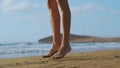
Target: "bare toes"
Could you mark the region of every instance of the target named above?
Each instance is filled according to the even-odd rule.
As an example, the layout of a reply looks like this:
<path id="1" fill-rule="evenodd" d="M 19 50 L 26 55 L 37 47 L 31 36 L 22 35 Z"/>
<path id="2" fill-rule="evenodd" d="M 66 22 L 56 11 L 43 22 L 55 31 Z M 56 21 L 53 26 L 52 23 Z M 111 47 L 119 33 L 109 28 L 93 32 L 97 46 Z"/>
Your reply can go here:
<path id="1" fill-rule="evenodd" d="M 42 58 L 48 58 L 52 56 L 56 53 L 57 53 L 57 50 L 50 49 L 50 50 L 47 55 L 43 55 Z"/>
<path id="2" fill-rule="evenodd" d="M 59 54 L 57 53 L 53 55 L 52 58 L 55 59 L 60 59 L 64 57 L 62 54 Z"/>

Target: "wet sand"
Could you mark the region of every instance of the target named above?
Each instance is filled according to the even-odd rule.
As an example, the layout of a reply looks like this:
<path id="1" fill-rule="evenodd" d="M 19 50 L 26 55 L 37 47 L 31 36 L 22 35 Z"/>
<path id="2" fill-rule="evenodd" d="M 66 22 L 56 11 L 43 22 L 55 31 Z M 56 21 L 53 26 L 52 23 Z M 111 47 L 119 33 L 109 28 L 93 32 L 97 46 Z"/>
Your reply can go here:
<path id="1" fill-rule="evenodd" d="M 47 59 L 41 58 L 41 56 L 28 57 L 20 58 L 3 59 L 0 59 L 0 68 L 120 68 L 120 49 L 116 50 L 106 50 L 91 52 L 86 52 L 74 53 L 70 53 L 62 59 L 57 59 L 45 58 Z"/>

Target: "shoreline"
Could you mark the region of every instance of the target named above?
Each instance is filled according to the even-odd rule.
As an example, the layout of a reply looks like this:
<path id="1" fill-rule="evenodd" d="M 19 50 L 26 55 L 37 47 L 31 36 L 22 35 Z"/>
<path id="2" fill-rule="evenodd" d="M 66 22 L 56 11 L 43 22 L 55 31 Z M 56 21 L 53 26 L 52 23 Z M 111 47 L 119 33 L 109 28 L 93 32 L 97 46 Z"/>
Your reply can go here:
<path id="1" fill-rule="evenodd" d="M 49 49 L 51 46 L 51 44 L 43 44 L 39 43 L 41 44 L 37 44 L 33 43 L 35 44 L 30 44 L 30 45 L 26 43 L 18 43 L 20 44 L 16 43 L 14 46 L 14 44 L 8 45 L 4 45 L 0 46 L 0 56 L 1 60 L 3 58 L 13 58 L 26 57 L 33 56 L 37 56 L 45 54 L 49 51 Z M 70 43 L 71 45 L 72 51 L 70 52 L 86 52 L 93 51 L 102 50 L 117 49 L 119 48 L 120 50 L 120 44 L 119 46 L 120 42 L 116 43 L 112 42 L 110 43 Z"/>
<path id="2" fill-rule="evenodd" d="M 90 68 L 88 67 L 93 68 L 120 68 L 120 49 L 115 49 L 113 50 L 102 50 L 90 52 L 83 52 L 73 53 L 73 52 L 68 54 L 62 59 L 55 59 L 57 60 L 47 58 L 45 59 L 46 58 L 41 58 L 41 56 L 26 57 L 20 58 L 12 58 L 4 59 L 0 59 L 0 68 L 41 68 L 39 67 L 44 68 L 42 67 L 49 68 Z"/>

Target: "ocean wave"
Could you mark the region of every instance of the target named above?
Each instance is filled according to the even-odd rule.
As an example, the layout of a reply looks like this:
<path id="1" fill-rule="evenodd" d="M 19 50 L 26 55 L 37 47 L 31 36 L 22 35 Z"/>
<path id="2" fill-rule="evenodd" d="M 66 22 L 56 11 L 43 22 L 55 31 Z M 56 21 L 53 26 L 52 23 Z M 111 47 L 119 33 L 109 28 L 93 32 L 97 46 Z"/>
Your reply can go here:
<path id="1" fill-rule="evenodd" d="M 2 44 L 0 47 L 0 54 L 13 54 L 26 53 L 32 53 L 39 52 L 48 51 L 48 49 L 49 45 L 42 45 L 39 43 L 11 43 L 9 44 Z"/>
<path id="2" fill-rule="evenodd" d="M 48 49 L 44 48 L 45 49 L 41 48 L 26 48 L 22 49 L 16 48 L 12 48 L 14 49 L 2 49 L 0 50 L 0 54 L 12 54 L 25 53 L 30 53 L 41 52 L 48 51 Z"/>
<path id="3" fill-rule="evenodd" d="M 22 55 L 23 54 L 27 54 L 25 55 L 29 54 L 31 55 L 32 54 L 43 54 L 47 52 L 49 52 L 47 51 L 51 48 L 51 44 L 47 44 L 33 43 L 18 43 L 14 44 L 16 43 L 12 44 L 13 43 L 9 44 L 4 44 L 0 45 L 0 57 L 4 55 L 7 56 L 11 57 L 11 55 L 15 55 L 13 56 L 21 54 Z M 112 42 L 110 43 L 71 43 L 72 51 L 73 52 L 79 52 L 92 51 L 97 50 L 112 49 L 116 49 L 120 48 L 120 42 L 115 42 L 117 43 Z"/>

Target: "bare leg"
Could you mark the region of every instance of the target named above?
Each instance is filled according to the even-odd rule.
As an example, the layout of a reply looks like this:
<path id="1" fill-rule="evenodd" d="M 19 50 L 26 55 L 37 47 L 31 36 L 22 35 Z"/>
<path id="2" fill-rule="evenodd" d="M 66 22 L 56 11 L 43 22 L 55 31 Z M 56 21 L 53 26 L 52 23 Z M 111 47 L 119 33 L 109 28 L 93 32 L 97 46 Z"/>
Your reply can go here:
<path id="1" fill-rule="evenodd" d="M 71 15 L 68 3 L 68 0 L 57 0 L 57 2 L 59 5 L 61 9 L 62 19 L 63 32 L 61 45 L 58 51 L 53 57 L 53 58 L 58 59 L 59 58 L 63 58 L 67 53 L 71 51 L 71 48 L 69 42 L 70 29 L 71 19 Z"/>
<path id="2" fill-rule="evenodd" d="M 58 9 L 58 6 L 56 0 L 48 0 L 48 7 L 50 14 L 50 19 L 53 33 L 53 41 L 52 48 L 50 50 L 47 55 L 43 56 L 44 57 L 50 57 L 57 51 L 58 51 L 59 48 L 61 43 L 60 34 L 60 17 Z"/>

